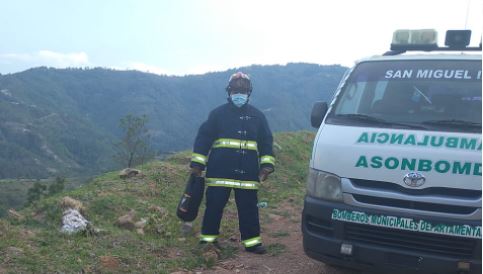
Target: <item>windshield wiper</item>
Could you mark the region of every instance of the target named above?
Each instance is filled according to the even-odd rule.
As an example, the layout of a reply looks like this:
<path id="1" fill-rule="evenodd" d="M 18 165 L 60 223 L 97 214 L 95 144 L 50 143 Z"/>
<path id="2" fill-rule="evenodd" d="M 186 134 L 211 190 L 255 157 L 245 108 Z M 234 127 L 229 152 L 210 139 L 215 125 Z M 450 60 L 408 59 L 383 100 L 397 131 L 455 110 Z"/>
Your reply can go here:
<path id="1" fill-rule="evenodd" d="M 381 118 L 374 117 L 369 115 L 361 114 L 338 114 L 333 117 L 338 118 L 347 118 L 364 122 L 375 124 L 385 125 L 393 127 L 394 126 L 399 127 L 403 127 L 413 129 L 427 129 L 427 127 L 420 125 L 412 124 L 408 123 L 394 122 L 388 121 Z"/>
<path id="2" fill-rule="evenodd" d="M 422 124 L 441 126 L 448 126 L 467 127 L 476 127 L 481 128 L 481 122 L 475 122 L 463 120 L 453 119 L 450 119 L 446 120 L 429 120 L 421 122 L 424 123 Z"/>
<path id="3" fill-rule="evenodd" d="M 348 114 L 337 114 L 333 117 L 340 118 L 348 118 L 360 121 L 364 121 L 378 123 L 386 124 L 388 123 L 386 120 L 379 118 L 363 114 L 357 114 L 352 113 Z"/>

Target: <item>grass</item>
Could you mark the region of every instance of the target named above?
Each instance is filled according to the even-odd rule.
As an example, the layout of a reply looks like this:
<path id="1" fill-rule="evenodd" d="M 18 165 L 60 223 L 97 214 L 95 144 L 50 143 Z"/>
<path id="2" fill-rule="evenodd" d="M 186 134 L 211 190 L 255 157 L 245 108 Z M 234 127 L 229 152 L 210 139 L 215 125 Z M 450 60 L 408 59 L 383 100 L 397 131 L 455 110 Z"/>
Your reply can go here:
<path id="1" fill-rule="evenodd" d="M 201 205 L 199 216 L 193 224 L 193 236 L 184 236 L 180 230 L 182 224 L 176 216 L 176 206 L 184 188 L 187 177 L 191 152 L 183 152 L 174 155 L 162 162 L 157 161 L 142 165 L 143 178 L 120 179 L 117 172 L 107 173 L 78 188 L 37 201 L 31 206 L 19 211 L 26 218 L 20 221 L 12 219 L 0 219 L 0 272 L 13 273 L 55 273 L 59 272 L 74 273 L 86 272 L 137 273 L 141 272 L 168 273 L 181 269 L 190 270 L 214 266 L 214 262 L 205 260 L 197 248 L 200 221 L 204 211 L 204 204 Z M 314 134 L 309 132 L 275 134 L 277 166 L 275 172 L 259 191 L 259 201 L 268 201 L 268 207 L 260 211 L 282 214 L 276 210 L 279 204 L 289 202 L 301 205 L 305 191 L 305 181 Z M 65 235 L 59 232 L 62 215 L 59 203 L 63 196 L 69 196 L 82 202 L 85 208 L 85 217 L 100 231 L 95 235 Z M 225 208 L 221 231 L 221 238 L 239 237 L 236 207 L 232 197 Z M 148 222 L 143 235 L 115 226 L 116 219 L 134 209 L 136 221 L 144 217 Z M 227 241 L 228 245 L 222 250 L 221 259 L 233 257 L 238 250 L 238 244 Z M 269 253 L 274 256 L 284 252 L 285 246 L 278 244 L 267 246 Z M 288 236 L 287 232 L 279 231 L 273 233 L 274 238 Z M 162 214 L 152 209 L 157 206 L 162 207 L 166 213 Z"/>
<path id="2" fill-rule="evenodd" d="M 21 209 L 27 203 L 28 195 L 28 191 L 33 185 L 37 180 L 31 179 L 24 179 L 8 180 L 2 179 L 0 182 L 0 218 L 6 217 L 8 209 L 12 208 L 17 209 Z M 73 177 L 71 178 L 66 178 L 65 185 L 65 189 L 66 191 L 74 189 L 88 181 L 90 179 L 87 177 Z M 55 182 L 55 178 L 46 179 L 38 180 L 38 182 L 48 187 Z"/>

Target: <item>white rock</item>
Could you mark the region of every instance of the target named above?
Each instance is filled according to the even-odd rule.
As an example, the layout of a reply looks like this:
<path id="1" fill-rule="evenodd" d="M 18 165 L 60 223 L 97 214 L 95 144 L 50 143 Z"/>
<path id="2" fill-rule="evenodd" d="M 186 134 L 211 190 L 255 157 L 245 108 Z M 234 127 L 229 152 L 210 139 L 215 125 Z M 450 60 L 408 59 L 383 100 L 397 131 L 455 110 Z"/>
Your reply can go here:
<path id="1" fill-rule="evenodd" d="M 65 210 L 63 214 L 61 232 L 69 234 L 77 233 L 86 230 L 89 223 L 89 221 L 85 219 L 79 211 L 75 209 L 70 208 L 66 210 Z"/>

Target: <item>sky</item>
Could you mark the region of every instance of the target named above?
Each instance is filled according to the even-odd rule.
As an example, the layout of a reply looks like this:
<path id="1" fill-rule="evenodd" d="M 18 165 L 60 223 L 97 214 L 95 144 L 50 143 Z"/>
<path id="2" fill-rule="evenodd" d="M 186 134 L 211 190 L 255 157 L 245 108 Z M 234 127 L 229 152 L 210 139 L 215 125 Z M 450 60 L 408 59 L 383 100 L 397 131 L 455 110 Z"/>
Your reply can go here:
<path id="1" fill-rule="evenodd" d="M 473 30 L 471 45 L 476 46 L 480 43 L 483 24 L 483 0 L 295 0 L 291 1 L 275 0 L 246 0 L 242 1 L 222 0 L 57 0 L 0 0 L 0 74 L 19 72 L 33 67 L 44 66 L 60 68 L 71 67 L 102 67 L 122 70 L 133 69 L 159 74 L 176 75 L 199 74 L 252 65 L 285 64 L 291 62 L 304 62 L 325 65 L 338 64 L 351 67 L 357 59 L 383 53 L 389 49 L 393 31 L 397 29 L 436 29 L 439 33 L 439 44 L 444 45 L 444 32 L 449 29 L 469 29 Z"/>

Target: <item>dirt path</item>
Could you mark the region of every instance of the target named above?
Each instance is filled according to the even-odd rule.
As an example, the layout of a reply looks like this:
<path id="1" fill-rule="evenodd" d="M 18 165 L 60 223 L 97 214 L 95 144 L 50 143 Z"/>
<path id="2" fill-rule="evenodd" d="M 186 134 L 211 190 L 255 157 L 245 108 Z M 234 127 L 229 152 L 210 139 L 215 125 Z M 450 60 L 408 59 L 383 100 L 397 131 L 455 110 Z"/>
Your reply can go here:
<path id="1" fill-rule="evenodd" d="M 233 258 L 218 262 L 215 267 L 209 270 L 199 270 L 194 273 L 211 273 L 221 274 L 230 273 L 296 273 L 305 274 L 309 273 L 330 274 L 356 274 L 357 272 L 352 270 L 332 267 L 307 257 L 303 251 L 300 218 L 301 209 L 296 207 L 292 204 L 285 204 L 278 208 L 276 212 L 265 209 L 260 210 L 261 216 L 262 236 L 264 244 L 268 249 L 268 254 L 262 255 L 257 255 L 245 252 L 241 247 L 237 255 Z"/>

